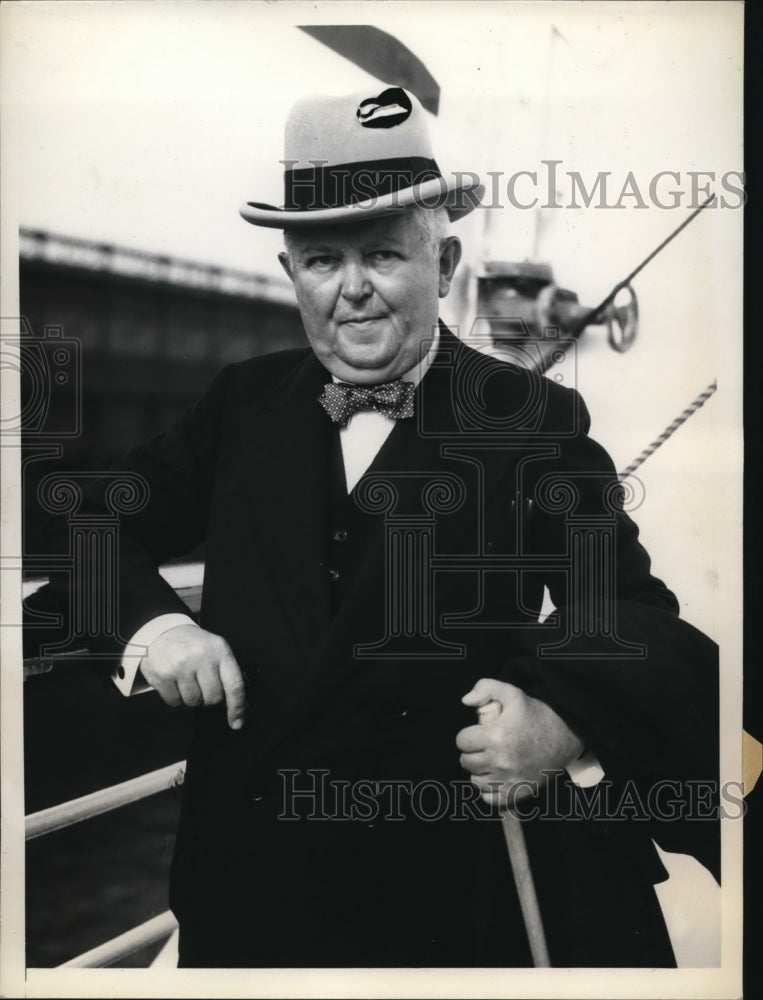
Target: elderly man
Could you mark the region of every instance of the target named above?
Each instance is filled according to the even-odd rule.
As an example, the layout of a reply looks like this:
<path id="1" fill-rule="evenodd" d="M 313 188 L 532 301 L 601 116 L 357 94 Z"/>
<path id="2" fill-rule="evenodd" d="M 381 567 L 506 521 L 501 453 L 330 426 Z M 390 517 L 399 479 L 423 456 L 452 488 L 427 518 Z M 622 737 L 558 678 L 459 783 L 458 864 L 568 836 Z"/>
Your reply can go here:
<path id="1" fill-rule="evenodd" d="M 523 819 L 552 961 L 556 965 L 670 966 L 673 957 L 652 885 L 665 875 L 652 844 L 660 816 L 642 811 L 655 782 L 671 780 L 672 805 L 686 803 L 685 782 L 714 778 L 717 746 L 715 650 L 709 640 L 678 619 L 676 598 L 649 572 L 649 560 L 622 505 L 611 460 L 589 437 L 586 409 L 575 392 L 471 350 L 438 321 L 438 302 L 448 294 L 462 250 L 449 225 L 475 207 L 481 193 L 471 175 L 442 176 L 432 155 L 422 108 L 411 94 L 394 87 L 381 93 L 303 100 L 287 123 L 284 207 L 247 203 L 241 213 L 248 222 L 285 230 L 282 264 L 294 285 L 310 349 L 273 354 L 228 367 L 178 426 L 134 452 L 120 465 L 148 482 L 148 504 L 121 521 L 120 633 L 133 636 L 117 680 L 126 692 L 147 681 L 168 704 L 193 706 L 196 715 L 172 874 L 171 905 L 180 922 L 180 963 L 187 966 L 449 966 L 530 964 L 530 953 L 497 816 L 507 802 Z M 199 625 L 156 571 L 156 565 L 206 540 L 204 593 Z M 493 701 L 503 709 L 493 722 L 478 726 L 474 708 Z M 537 625 L 545 586 L 557 609 L 544 625 Z M 701 853 L 708 823 L 679 846 Z"/>

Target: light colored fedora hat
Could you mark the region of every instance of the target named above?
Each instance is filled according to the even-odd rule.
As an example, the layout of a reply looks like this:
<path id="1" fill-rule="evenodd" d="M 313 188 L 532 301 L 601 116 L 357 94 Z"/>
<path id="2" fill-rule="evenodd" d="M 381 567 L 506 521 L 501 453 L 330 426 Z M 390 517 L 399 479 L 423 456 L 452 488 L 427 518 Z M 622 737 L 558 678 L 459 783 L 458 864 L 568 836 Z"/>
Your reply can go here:
<path id="1" fill-rule="evenodd" d="M 392 87 L 374 95 L 364 91 L 338 97 L 314 96 L 299 101 L 291 110 L 285 126 L 284 201 L 282 207 L 249 201 L 239 209 L 243 219 L 255 225 L 284 229 L 324 223 L 355 222 L 416 204 L 432 208 L 444 205 L 452 221 L 462 217 L 476 207 L 485 191 L 469 172 L 444 177 L 433 156 L 425 112 L 417 97 L 402 88 Z"/>

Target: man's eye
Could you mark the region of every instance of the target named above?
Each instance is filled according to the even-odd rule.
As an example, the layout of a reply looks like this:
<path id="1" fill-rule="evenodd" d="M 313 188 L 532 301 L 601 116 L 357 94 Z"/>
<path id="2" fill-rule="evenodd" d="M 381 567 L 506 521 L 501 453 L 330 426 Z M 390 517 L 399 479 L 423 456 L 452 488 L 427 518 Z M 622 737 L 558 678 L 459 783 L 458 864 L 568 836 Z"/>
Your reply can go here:
<path id="1" fill-rule="evenodd" d="M 381 261 L 389 261 L 397 258 L 397 252 L 390 250 L 377 250 L 370 255 L 375 259 Z"/>
<path id="2" fill-rule="evenodd" d="M 336 261 L 335 257 L 328 255 L 315 255 L 317 256 L 310 257 L 307 262 L 309 268 L 320 270 L 330 268 Z"/>

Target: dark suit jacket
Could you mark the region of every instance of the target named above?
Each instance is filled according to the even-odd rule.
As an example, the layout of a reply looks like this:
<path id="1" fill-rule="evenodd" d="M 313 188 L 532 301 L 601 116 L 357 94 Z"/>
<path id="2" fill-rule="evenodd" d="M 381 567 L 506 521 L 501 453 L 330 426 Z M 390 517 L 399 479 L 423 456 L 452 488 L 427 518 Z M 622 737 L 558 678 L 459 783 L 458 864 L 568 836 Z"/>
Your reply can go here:
<path id="1" fill-rule="evenodd" d="M 675 597 L 653 576 L 633 522 L 620 510 L 614 471 L 606 453 L 587 436 L 588 416 L 577 393 L 471 351 L 443 328 L 439 353 L 417 391 L 416 417 L 398 423 L 349 500 L 336 487 L 338 437 L 316 400 L 329 375 L 308 350 L 275 354 L 226 368 L 178 427 L 133 452 L 121 466 L 147 478 L 148 505 L 123 519 L 120 554 L 120 632 L 127 637 L 156 614 L 184 609 L 181 601 L 154 571 L 157 564 L 207 541 L 201 626 L 226 637 L 247 676 L 250 711 L 243 731 L 230 732 L 222 708 L 198 710 L 173 868 L 171 903 L 180 921 L 183 965 L 530 965 L 498 821 L 478 819 L 454 741 L 457 731 L 476 720 L 459 700 L 481 675 L 509 680 L 549 703 L 581 736 L 606 768 L 608 800 L 585 814 L 563 774 L 532 802 L 544 813 L 525 825 L 553 962 L 560 965 L 665 965 L 673 961 L 652 884 L 665 876 L 650 837 L 710 859 L 716 824 L 657 823 L 648 815 L 613 816 L 624 792 L 643 804 L 656 784 L 670 778 L 673 817 L 688 810 L 685 781 L 716 778 L 717 684 L 714 644 L 678 618 Z M 558 611 L 541 630 L 536 624 L 545 584 Z"/>

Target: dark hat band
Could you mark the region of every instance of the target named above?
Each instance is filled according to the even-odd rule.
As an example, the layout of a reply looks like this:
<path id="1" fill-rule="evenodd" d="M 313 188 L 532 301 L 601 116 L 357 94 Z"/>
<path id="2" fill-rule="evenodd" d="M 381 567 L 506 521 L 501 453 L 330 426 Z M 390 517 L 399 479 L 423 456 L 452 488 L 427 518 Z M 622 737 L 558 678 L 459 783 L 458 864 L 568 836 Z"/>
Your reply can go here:
<path id="1" fill-rule="evenodd" d="M 289 211 L 312 211 L 345 207 L 391 194 L 440 177 L 441 173 L 435 159 L 423 157 L 403 157 L 369 161 L 362 161 L 329 166 L 316 161 L 312 167 L 297 169 L 287 169 L 284 174 L 285 197 L 284 210 Z"/>

